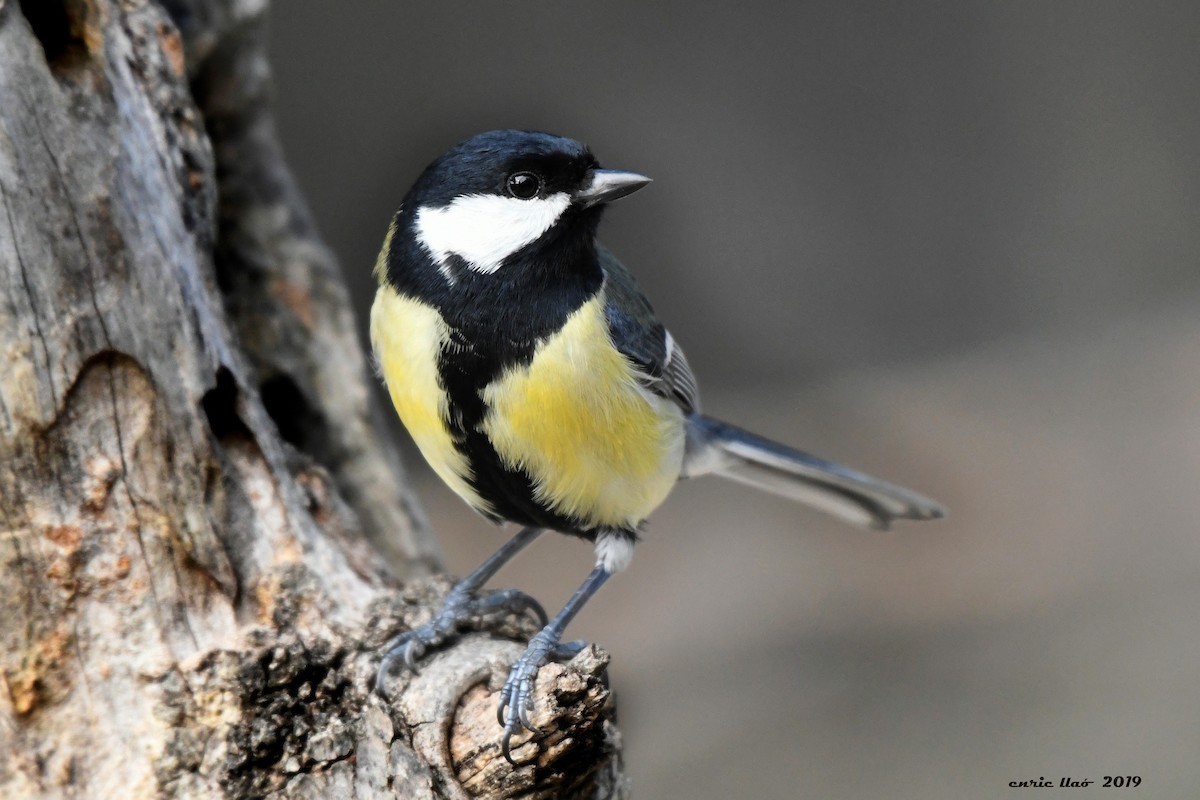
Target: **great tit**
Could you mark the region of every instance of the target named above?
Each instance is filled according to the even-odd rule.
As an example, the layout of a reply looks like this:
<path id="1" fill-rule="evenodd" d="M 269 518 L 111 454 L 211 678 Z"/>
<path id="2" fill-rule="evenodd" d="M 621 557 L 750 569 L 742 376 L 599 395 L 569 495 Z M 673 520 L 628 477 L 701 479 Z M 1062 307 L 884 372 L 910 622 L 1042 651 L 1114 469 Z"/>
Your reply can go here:
<path id="1" fill-rule="evenodd" d="M 560 642 L 566 625 L 607 579 L 629 565 L 640 527 L 680 478 L 716 474 L 805 503 L 856 525 L 885 528 L 895 519 L 929 520 L 944 515 L 939 504 L 919 494 L 762 438 L 700 413 L 696 381 L 681 348 L 659 320 L 630 273 L 595 237 L 605 205 L 651 182 L 638 173 L 602 168 L 586 145 L 542 132 L 502 130 L 479 134 L 449 149 L 426 168 L 401 202 L 374 268 L 379 287 L 371 311 L 370 334 L 377 365 L 399 416 L 430 466 L 453 491 L 489 520 L 523 526 L 513 539 L 453 588 L 435 619 L 388 642 L 376 681 L 379 691 L 392 664 L 401 659 L 413 670 L 424 651 L 452 640 L 469 617 L 495 610 L 532 611 L 544 626 L 512 668 L 499 704 L 503 754 L 511 763 L 510 738 L 522 727 L 532 730 L 533 683 L 541 664 L 576 653 L 584 644 Z M 481 595 L 478 591 L 497 570 L 545 529 L 576 536 L 594 543 L 595 567 L 560 612 L 550 621 L 534 598 L 513 590 Z"/>

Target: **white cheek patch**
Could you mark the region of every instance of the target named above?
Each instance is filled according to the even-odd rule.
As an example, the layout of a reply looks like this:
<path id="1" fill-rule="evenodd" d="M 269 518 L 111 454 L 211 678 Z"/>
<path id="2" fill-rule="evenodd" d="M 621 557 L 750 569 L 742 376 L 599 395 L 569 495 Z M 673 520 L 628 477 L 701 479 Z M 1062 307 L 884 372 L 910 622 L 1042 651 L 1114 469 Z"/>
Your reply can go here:
<path id="1" fill-rule="evenodd" d="M 565 193 L 557 193 L 544 198 L 524 200 L 496 195 L 464 195 L 441 207 L 422 206 L 418 211 L 415 226 L 418 239 L 438 264 L 443 267 L 451 255 L 460 256 L 475 272 L 494 273 L 506 258 L 536 240 L 554 224 L 570 204 L 570 196 Z"/>

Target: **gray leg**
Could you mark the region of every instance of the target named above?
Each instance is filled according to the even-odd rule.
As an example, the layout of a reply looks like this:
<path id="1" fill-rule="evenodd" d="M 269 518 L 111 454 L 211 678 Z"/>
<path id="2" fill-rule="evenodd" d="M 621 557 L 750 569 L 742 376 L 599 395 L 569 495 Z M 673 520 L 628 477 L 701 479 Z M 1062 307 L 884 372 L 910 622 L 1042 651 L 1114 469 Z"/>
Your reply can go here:
<path id="1" fill-rule="evenodd" d="M 385 679 L 397 660 L 401 659 L 410 670 L 417 671 L 416 662 L 428 649 L 442 645 L 454 638 L 467 620 L 479 615 L 496 612 L 533 613 L 542 625 L 546 624 L 547 616 L 539 603 L 531 596 L 515 590 L 504 590 L 477 597 L 476 593 L 500 568 L 541 534 L 541 528 L 527 527 L 521 530 L 475 570 L 456 584 L 447 596 L 437 615 L 429 623 L 397 635 L 385 645 L 383 658 L 376 676 L 376 691 L 383 696 Z"/>
<path id="2" fill-rule="evenodd" d="M 477 590 L 499 571 L 499 569 L 539 536 L 543 532 L 541 528 L 533 527 L 525 527 L 487 559 L 475 570 L 456 584 L 452 592 L 472 592 Z"/>
<path id="3" fill-rule="evenodd" d="M 590 598 L 612 575 L 602 567 L 597 565 L 559 613 L 537 634 L 532 638 L 525 652 L 514 665 L 502 691 L 497 717 L 504 728 L 502 743 L 503 756 L 512 764 L 517 765 L 510 755 L 510 738 L 521 726 L 535 733 L 539 732 L 530 722 L 528 713 L 532 710 L 534 681 L 541 666 L 553 658 L 573 655 L 581 650 L 585 643 L 579 642 L 561 643 L 560 639 L 569 623 Z"/>

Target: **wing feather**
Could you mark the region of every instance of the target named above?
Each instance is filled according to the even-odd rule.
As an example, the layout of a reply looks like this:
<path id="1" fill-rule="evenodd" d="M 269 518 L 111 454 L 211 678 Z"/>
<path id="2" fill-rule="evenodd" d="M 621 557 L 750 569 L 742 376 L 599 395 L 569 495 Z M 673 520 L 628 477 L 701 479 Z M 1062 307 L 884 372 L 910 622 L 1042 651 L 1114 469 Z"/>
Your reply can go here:
<path id="1" fill-rule="evenodd" d="M 650 391 L 674 402 L 688 415 L 699 410 L 698 390 L 694 375 L 682 350 L 659 320 L 633 277 L 609 250 L 598 244 L 597 248 L 600 262 L 606 276 L 606 315 L 612 340 L 619 350 L 637 366 L 644 386 Z"/>

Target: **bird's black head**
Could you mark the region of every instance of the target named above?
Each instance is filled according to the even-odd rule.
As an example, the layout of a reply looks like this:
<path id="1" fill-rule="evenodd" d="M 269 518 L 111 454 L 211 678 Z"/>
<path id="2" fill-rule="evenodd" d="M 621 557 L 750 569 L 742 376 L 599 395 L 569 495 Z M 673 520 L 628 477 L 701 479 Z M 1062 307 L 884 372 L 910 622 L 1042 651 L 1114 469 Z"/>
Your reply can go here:
<path id="1" fill-rule="evenodd" d="M 491 295 L 505 287 L 534 292 L 582 269 L 599 274 L 595 261 L 594 236 L 604 204 L 643 187 L 650 179 L 635 173 L 602 169 L 588 148 L 574 140 L 541 132 L 500 130 L 479 134 L 453 147 L 429 165 L 406 195 L 395 222 L 386 257 L 386 278 L 396 287 L 429 298 L 454 294 Z"/>
<path id="2" fill-rule="evenodd" d="M 541 132 L 512 130 L 497 130 L 479 134 L 450 148 L 427 167 L 412 188 L 405 200 L 406 207 L 412 200 L 421 205 L 443 207 L 462 197 L 472 195 L 504 197 L 518 199 L 544 199 L 558 193 L 571 194 L 582 185 L 588 171 L 599 167 L 588 147 L 574 140 Z"/>

